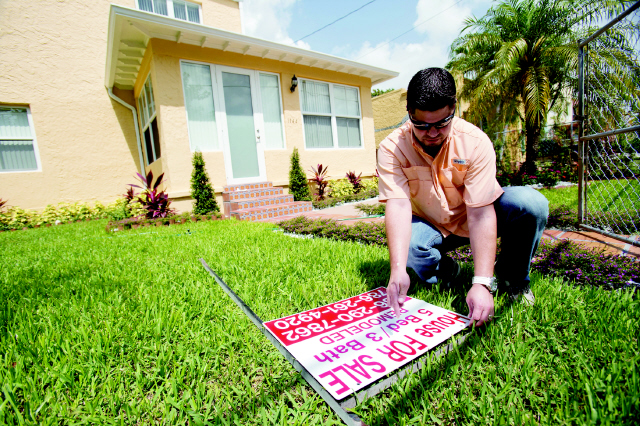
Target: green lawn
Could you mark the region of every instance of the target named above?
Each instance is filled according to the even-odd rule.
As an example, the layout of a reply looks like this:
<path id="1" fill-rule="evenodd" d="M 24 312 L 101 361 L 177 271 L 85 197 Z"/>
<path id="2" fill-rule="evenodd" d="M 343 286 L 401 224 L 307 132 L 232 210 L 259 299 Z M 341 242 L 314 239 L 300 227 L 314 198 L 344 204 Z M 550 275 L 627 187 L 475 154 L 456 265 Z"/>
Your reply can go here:
<path id="1" fill-rule="evenodd" d="M 105 220 L 35 230 L 0 233 L 0 417 L 1 424 L 189 424 L 236 425 L 341 424 L 336 416 L 229 299 L 197 261 L 201 257 L 265 320 L 324 305 L 385 284 L 389 274 L 387 250 L 383 248 L 319 239 L 295 239 L 273 231 L 273 225 L 231 221 L 208 222 L 105 234 Z M 640 332 L 640 303 L 629 293 L 579 288 L 534 275 L 535 307 L 505 306 L 502 297 L 495 321 L 488 327 L 477 331 L 456 351 L 359 406 L 358 413 L 371 425 L 457 424 L 637 424 L 640 420 L 640 381 L 638 339 Z M 453 292 L 415 286 L 415 297 L 466 314 L 463 288 Z"/>
<path id="2" fill-rule="evenodd" d="M 590 183 L 588 187 L 587 196 L 589 203 L 589 209 L 605 212 L 621 210 L 640 210 L 640 183 L 633 180 L 622 180 L 600 181 L 595 181 Z M 553 189 L 540 189 L 539 191 L 545 195 L 549 201 L 551 209 L 560 205 L 565 205 L 577 211 L 578 205 L 578 186 Z"/>

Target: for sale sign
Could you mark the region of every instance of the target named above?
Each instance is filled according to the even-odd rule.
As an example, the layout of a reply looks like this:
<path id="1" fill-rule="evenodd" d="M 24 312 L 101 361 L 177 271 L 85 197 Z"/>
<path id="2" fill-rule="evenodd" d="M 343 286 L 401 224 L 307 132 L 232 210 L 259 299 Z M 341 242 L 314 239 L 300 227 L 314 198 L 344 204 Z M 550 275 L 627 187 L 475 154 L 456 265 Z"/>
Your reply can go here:
<path id="1" fill-rule="evenodd" d="M 363 294 L 318 308 L 264 323 L 264 325 L 319 382 L 337 399 L 341 399 L 386 375 L 425 353 L 450 337 L 468 326 L 471 322 L 469 318 L 414 298 L 406 298 L 400 317 L 396 317 L 386 302 L 386 289 L 381 287 Z"/>

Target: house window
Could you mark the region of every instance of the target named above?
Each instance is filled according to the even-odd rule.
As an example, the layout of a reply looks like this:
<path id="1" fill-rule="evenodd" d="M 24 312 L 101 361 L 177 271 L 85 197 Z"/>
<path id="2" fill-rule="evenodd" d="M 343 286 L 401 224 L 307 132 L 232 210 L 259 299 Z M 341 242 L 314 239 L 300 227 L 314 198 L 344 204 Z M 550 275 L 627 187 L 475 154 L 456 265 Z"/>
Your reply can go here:
<path id="1" fill-rule="evenodd" d="M 195 23 L 201 23 L 201 6 L 198 4 L 182 0 L 137 0 L 139 9 L 150 12 Z"/>
<path id="2" fill-rule="evenodd" d="M 206 65 L 183 62 L 181 65 L 182 74 L 190 144 L 191 151 L 202 151 L 200 152 L 220 150 L 218 135 L 213 94 L 213 84 L 210 66 Z"/>
<path id="3" fill-rule="evenodd" d="M 217 80 L 219 71 L 216 65 L 201 64 L 181 61 L 181 69 L 190 147 L 191 151 L 219 151 L 223 149 L 220 119 L 225 127 L 225 113 L 218 101 L 218 96 L 224 95 L 229 98 L 225 101 L 227 107 L 238 107 L 237 101 L 226 93 L 235 85 L 226 85 Z M 283 123 L 283 114 L 279 76 L 275 74 L 244 70 L 246 77 L 241 80 L 247 82 L 246 90 L 252 93 L 251 85 L 257 85 L 255 112 L 261 112 L 262 121 L 258 126 L 258 133 L 263 135 L 264 149 L 285 149 L 285 141 Z"/>
<path id="4" fill-rule="evenodd" d="M 157 122 L 157 117 L 150 76 L 149 75 L 138 97 L 138 110 L 145 146 L 147 166 L 161 157 L 159 134 Z"/>
<path id="5" fill-rule="evenodd" d="M 0 171 L 6 171 L 10 172 L 19 171 L 30 171 L 39 170 L 39 161 L 33 126 L 29 109 L 24 107 L 0 107 Z"/>
<path id="6" fill-rule="evenodd" d="M 303 79 L 300 86 L 300 94 L 304 126 L 305 144 L 306 148 L 358 148 L 362 146 L 361 129 L 361 115 L 359 99 L 359 92 L 357 88 L 335 84 L 314 81 Z"/>

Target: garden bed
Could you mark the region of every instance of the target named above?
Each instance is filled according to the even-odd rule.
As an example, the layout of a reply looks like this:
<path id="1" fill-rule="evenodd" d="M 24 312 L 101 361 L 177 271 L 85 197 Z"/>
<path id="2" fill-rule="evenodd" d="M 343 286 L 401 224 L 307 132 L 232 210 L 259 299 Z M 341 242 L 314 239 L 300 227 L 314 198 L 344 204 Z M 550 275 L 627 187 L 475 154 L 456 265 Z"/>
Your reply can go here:
<path id="1" fill-rule="evenodd" d="M 532 262 L 532 270 L 559 277 L 574 282 L 579 285 L 601 286 L 607 288 L 621 288 L 629 286 L 637 287 L 640 283 L 640 261 L 635 258 L 608 254 L 601 250 L 586 249 L 575 243 L 565 240 L 551 242 L 542 239 L 538 253 Z M 330 219 L 310 219 L 302 216 L 280 222 L 278 225 L 287 233 L 320 237 L 343 241 L 348 241 L 385 247 L 387 243 L 385 227 L 383 223 L 360 222 L 350 226 L 345 225 Z M 472 261 L 471 249 L 467 246 L 458 249 L 450 253 L 451 257 L 460 262 L 468 262 Z"/>
<path id="2" fill-rule="evenodd" d="M 148 219 L 144 217 L 129 218 L 118 221 L 109 221 L 105 228 L 107 232 L 114 232 L 153 226 L 167 226 L 198 222 L 199 221 L 220 220 L 225 219 L 219 212 L 203 215 L 197 215 L 189 214 L 177 215 L 160 218 Z"/>

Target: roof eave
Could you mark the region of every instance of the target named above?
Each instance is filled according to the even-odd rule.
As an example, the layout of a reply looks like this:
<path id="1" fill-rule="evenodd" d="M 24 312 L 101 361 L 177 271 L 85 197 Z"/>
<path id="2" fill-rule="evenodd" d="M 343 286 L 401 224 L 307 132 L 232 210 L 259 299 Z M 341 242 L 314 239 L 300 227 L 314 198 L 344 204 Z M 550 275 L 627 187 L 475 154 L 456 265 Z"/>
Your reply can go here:
<path id="1" fill-rule="evenodd" d="M 208 38 L 218 41 L 223 40 L 227 42 L 227 46 L 232 43 L 247 46 L 246 50 L 258 50 L 261 54 L 243 52 L 246 54 L 265 57 L 264 52 L 278 53 L 278 60 L 298 64 L 306 61 L 312 66 L 321 63 L 326 70 L 335 66 L 337 72 L 362 76 L 370 79 L 373 85 L 396 77 L 400 73 L 322 53 L 270 41 L 233 32 L 184 21 L 112 4 L 110 10 L 105 80 L 106 87 L 113 87 L 116 81 L 116 74 L 117 58 L 119 50 L 121 25 L 127 21 L 144 34 L 144 25 L 152 25 L 159 26 L 165 33 L 172 31 L 180 35 L 188 34 L 192 41 L 194 36 L 204 41 L 199 45 L 203 46 Z M 167 33 L 159 38 L 172 39 Z M 148 38 L 153 38 L 154 33 L 147 32 Z"/>

